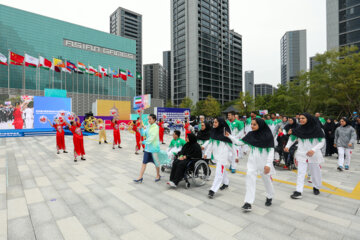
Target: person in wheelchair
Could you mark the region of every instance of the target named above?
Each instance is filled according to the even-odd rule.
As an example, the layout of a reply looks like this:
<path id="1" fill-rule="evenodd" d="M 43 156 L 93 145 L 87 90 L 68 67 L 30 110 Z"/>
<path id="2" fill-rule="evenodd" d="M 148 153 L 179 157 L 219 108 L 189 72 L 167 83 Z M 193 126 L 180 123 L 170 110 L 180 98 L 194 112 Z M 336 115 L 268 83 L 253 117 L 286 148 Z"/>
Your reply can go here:
<path id="1" fill-rule="evenodd" d="M 171 141 L 169 146 L 167 152 L 169 159 L 174 160 L 176 155 L 180 150 L 181 152 L 182 147 L 186 144 L 186 141 L 180 138 L 181 132 L 177 130 L 175 130 L 173 134 L 173 140 Z"/>
<path id="2" fill-rule="evenodd" d="M 196 136 L 192 133 L 188 133 L 186 138 L 186 142 L 187 142 L 183 147 L 180 152 L 178 152 L 174 161 L 173 162 L 170 176 L 170 180 L 167 184 L 171 187 L 177 187 L 178 183 L 184 178 L 185 172 L 188 165 L 188 163 L 192 161 L 192 159 L 201 159 L 202 155 L 202 150 L 200 146 L 197 142 L 197 140 Z"/>

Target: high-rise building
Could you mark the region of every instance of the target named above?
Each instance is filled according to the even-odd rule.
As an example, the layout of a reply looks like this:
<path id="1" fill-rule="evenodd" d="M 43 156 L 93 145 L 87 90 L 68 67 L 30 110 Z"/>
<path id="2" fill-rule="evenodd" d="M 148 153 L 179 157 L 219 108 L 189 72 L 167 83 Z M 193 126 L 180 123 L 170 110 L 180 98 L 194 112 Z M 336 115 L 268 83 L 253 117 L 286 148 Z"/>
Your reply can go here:
<path id="1" fill-rule="evenodd" d="M 275 90 L 275 89 L 272 85 L 268 84 L 255 84 L 255 97 L 267 95 L 273 95 Z"/>
<path id="2" fill-rule="evenodd" d="M 161 99 L 165 101 L 167 100 L 167 81 L 166 70 L 161 64 L 157 63 L 155 64 L 144 64 L 144 73 L 145 91 L 147 94 L 151 94 L 151 98 Z"/>
<path id="3" fill-rule="evenodd" d="M 310 70 L 313 70 L 315 66 L 319 65 L 320 63 L 319 62 L 315 60 L 315 56 L 309 58 Z"/>
<path id="4" fill-rule="evenodd" d="M 340 47 L 354 45 L 358 46 L 360 48 L 360 0 L 327 0 L 326 4 L 327 16 L 327 50 L 336 49 Z"/>
<path id="5" fill-rule="evenodd" d="M 307 71 L 307 53 L 306 34 L 306 30 L 300 30 L 298 31 L 292 31 L 286 32 L 282 38 L 280 43 L 281 47 L 281 84 L 284 85 L 296 79 L 300 71 Z"/>
<path id="6" fill-rule="evenodd" d="M 132 39 L 136 41 L 136 95 L 140 95 L 144 93 L 143 88 L 143 82 L 141 77 L 142 75 L 142 15 L 126 9 L 119 7 L 115 12 L 110 15 L 110 33 L 120 36 Z"/>
<path id="7" fill-rule="evenodd" d="M 166 100 L 171 100 L 171 51 L 164 51 L 163 54 L 163 67 L 164 67 L 166 71 L 167 85 L 167 95 Z"/>
<path id="8" fill-rule="evenodd" d="M 245 71 L 245 93 L 247 93 L 248 92 L 250 96 L 254 97 L 255 96 L 254 91 L 254 71 Z"/>
<path id="9" fill-rule="evenodd" d="M 171 80 L 172 100 L 175 105 L 179 105 L 184 97 L 189 97 L 195 103 L 200 100 L 204 100 L 209 95 L 223 103 L 237 98 L 242 88 L 242 36 L 229 29 L 229 0 L 171 0 L 171 56 L 172 61 L 171 74 Z"/>

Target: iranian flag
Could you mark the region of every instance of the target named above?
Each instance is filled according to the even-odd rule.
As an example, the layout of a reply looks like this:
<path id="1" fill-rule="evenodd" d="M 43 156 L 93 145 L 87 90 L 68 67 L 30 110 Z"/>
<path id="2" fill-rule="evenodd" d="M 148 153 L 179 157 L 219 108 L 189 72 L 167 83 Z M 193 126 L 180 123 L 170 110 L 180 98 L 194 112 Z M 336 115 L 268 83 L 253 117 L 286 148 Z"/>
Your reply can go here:
<path id="1" fill-rule="evenodd" d="M 85 72 L 86 71 L 86 67 L 85 64 L 84 64 L 80 62 L 79 61 L 77 65 L 78 67 L 78 68 L 80 71 Z"/>
<path id="2" fill-rule="evenodd" d="M 92 75 L 96 74 L 95 73 L 86 68 L 86 74 Z"/>
<path id="3" fill-rule="evenodd" d="M 30 67 L 37 68 L 39 64 L 39 59 L 34 57 L 27 54 L 25 54 L 25 66 Z"/>
<path id="4" fill-rule="evenodd" d="M 39 60 L 40 66 L 39 64 L 40 68 L 47 70 L 51 69 L 52 65 L 52 62 L 41 56 L 39 58 L 40 62 Z"/>
<path id="5" fill-rule="evenodd" d="M 15 53 L 11 52 L 10 53 L 10 64 L 15 65 L 23 65 L 24 59 L 24 57 Z"/>
<path id="6" fill-rule="evenodd" d="M 137 96 L 136 98 L 135 96 L 135 105 L 141 104 L 142 102 L 142 97 L 141 96 Z"/>
<path id="7" fill-rule="evenodd" d="M 0 64 L 5 65 L 9 65 L 7 63 L 7 59 L 4 55 L 0 53 Z"/>
<path id="8" fill-rule="evenodd" d="M 88 70 L 91 72 L 96 73 L 98 72 L 96 71 L 94 67 L 93 69 L 93 67 L 89 65 L 89 66 Z"/>
<path id="9" fill-rule="evenodd" d="M 125 81 L 127 80 L 127 72 L 125 70 L 119 69 L 120 74 L 120 78 Z"/>

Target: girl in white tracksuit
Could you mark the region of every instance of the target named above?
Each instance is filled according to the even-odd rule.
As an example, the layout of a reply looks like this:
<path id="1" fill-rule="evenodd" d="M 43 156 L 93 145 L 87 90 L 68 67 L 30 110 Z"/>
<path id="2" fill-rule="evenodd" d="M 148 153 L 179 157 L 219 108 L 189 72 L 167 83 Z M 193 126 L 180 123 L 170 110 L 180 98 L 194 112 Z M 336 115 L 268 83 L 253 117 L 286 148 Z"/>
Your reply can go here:
<path id="1" fill-rule="evenodd" d="M 309 167 L 309 171 L 312 177 L 313 189 L 313 193 L 316 195 L 320 194 L 319 190 L 321 186 L 321 173 L 320 164 L 324 161 L 323 156 L 321 150 L 325 143 L 325 136 L 323 130 L 321 129 L 320 122 L 314 117 L 308 113 L 300 114 L 299 122 L 300 120 L 300 126 L 292 130 L 292 134 L 284 150 L 286 152 L 288 152 L 290 147 L 294 144 L 297 139 L 299 145 L 295 154 L 295 158 L 298 163 L 298 170 L 296 190 L 291 196 L 291 198 L 296 199 L 302 198 L 302 194 L 304 185 L 304 181 L 305 175 L 307 171 L 307 167 Z"/>
<path id="2" fill-rule="evenodd" d="M 197 134 L 197 143 L 201 146 L 205 145 L 206 144 L 207 146 L 210 140 L 210 136 L 211 126 L 208 122 L 203 122 L 200 124 L 200 128 Z M 206 152 L 207 149 L 203 149 L 202 152 L 202 156 L 204 156 Z M 209 157 L 211 157 L 210 155 Z"/>
<path id="3" fill-rule="evenodd" d="M 229 179 L 227 175 L 226 167 L 229 166 L 232 160 L 232 157 L 235 153 L 232 142 L 229 138 L 225 136 L 225 132 L 231 132 L 229 127 L 223 118 L 215 118 L 214 121 L 213 127 L 210 133 L 210 140 L 202 146 L 202 149 L 206 149 L 206 154 L 205 152 L 204 158 L 208 158 L 212 155 L 216 163 L 215 177 L 211 189 L 209 190 L 208 197 L 213 198 L 215 193 L 219 190 L 223 190 L 227 188 L 229 184 Z"/>
<path id="4" fill-rule="evenodd" d="M 265 186 L 266 194 L 266 199 L 265 206 L 271 206 L 274 193 L 272 182 L 270 175 L 276 174 L 273 166 L 274 152 L 274 139 L 271 131 L 265 121 L 259 118 L 254 118 L 251 123 L 252 131 L 247 134 L 241 141 L 237 141 L 235 138 L 227 133 L 226 135 L 235 143 L 240 144 L 244 144 L 248 145 L 250 149 L 250 153 L 248 159 L 247 165 L 246 186 L 246 193 L 244 202 L 245 202 L 242 208 L 245 211 L 251 211 L 251 206 L 255 200 L 256 186 L 257 175 L 260 174 L 263 180 Z"/>

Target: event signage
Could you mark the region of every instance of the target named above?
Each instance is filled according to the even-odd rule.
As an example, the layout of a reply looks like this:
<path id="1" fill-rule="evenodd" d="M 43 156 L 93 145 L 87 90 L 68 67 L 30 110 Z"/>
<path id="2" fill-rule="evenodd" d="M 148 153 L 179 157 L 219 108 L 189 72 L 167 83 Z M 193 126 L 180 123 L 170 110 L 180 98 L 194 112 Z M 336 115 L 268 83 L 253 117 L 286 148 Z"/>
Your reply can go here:
<path id="1" fill-rule="evenodd" d="M 63 39 L 63 42 L 64 46 L 68 47 L 75 48 L 87 51 L 95 52 L 103 54 L 125 58 L 135 60 L 136 57 L 135 54 L 133 54 L 117 50 L 107 48 L 90 44 L 76 41 L 67 39 Z"/>
<path id="2" fill-rule="evenodd" d="M 141 109 L 145 109 L 150 108 L 151 104 L 151 94 L 146 94 L 148 95 L 144 95 L 136 96 L 134 97 L 133 108 L 135 110 Z"/>

